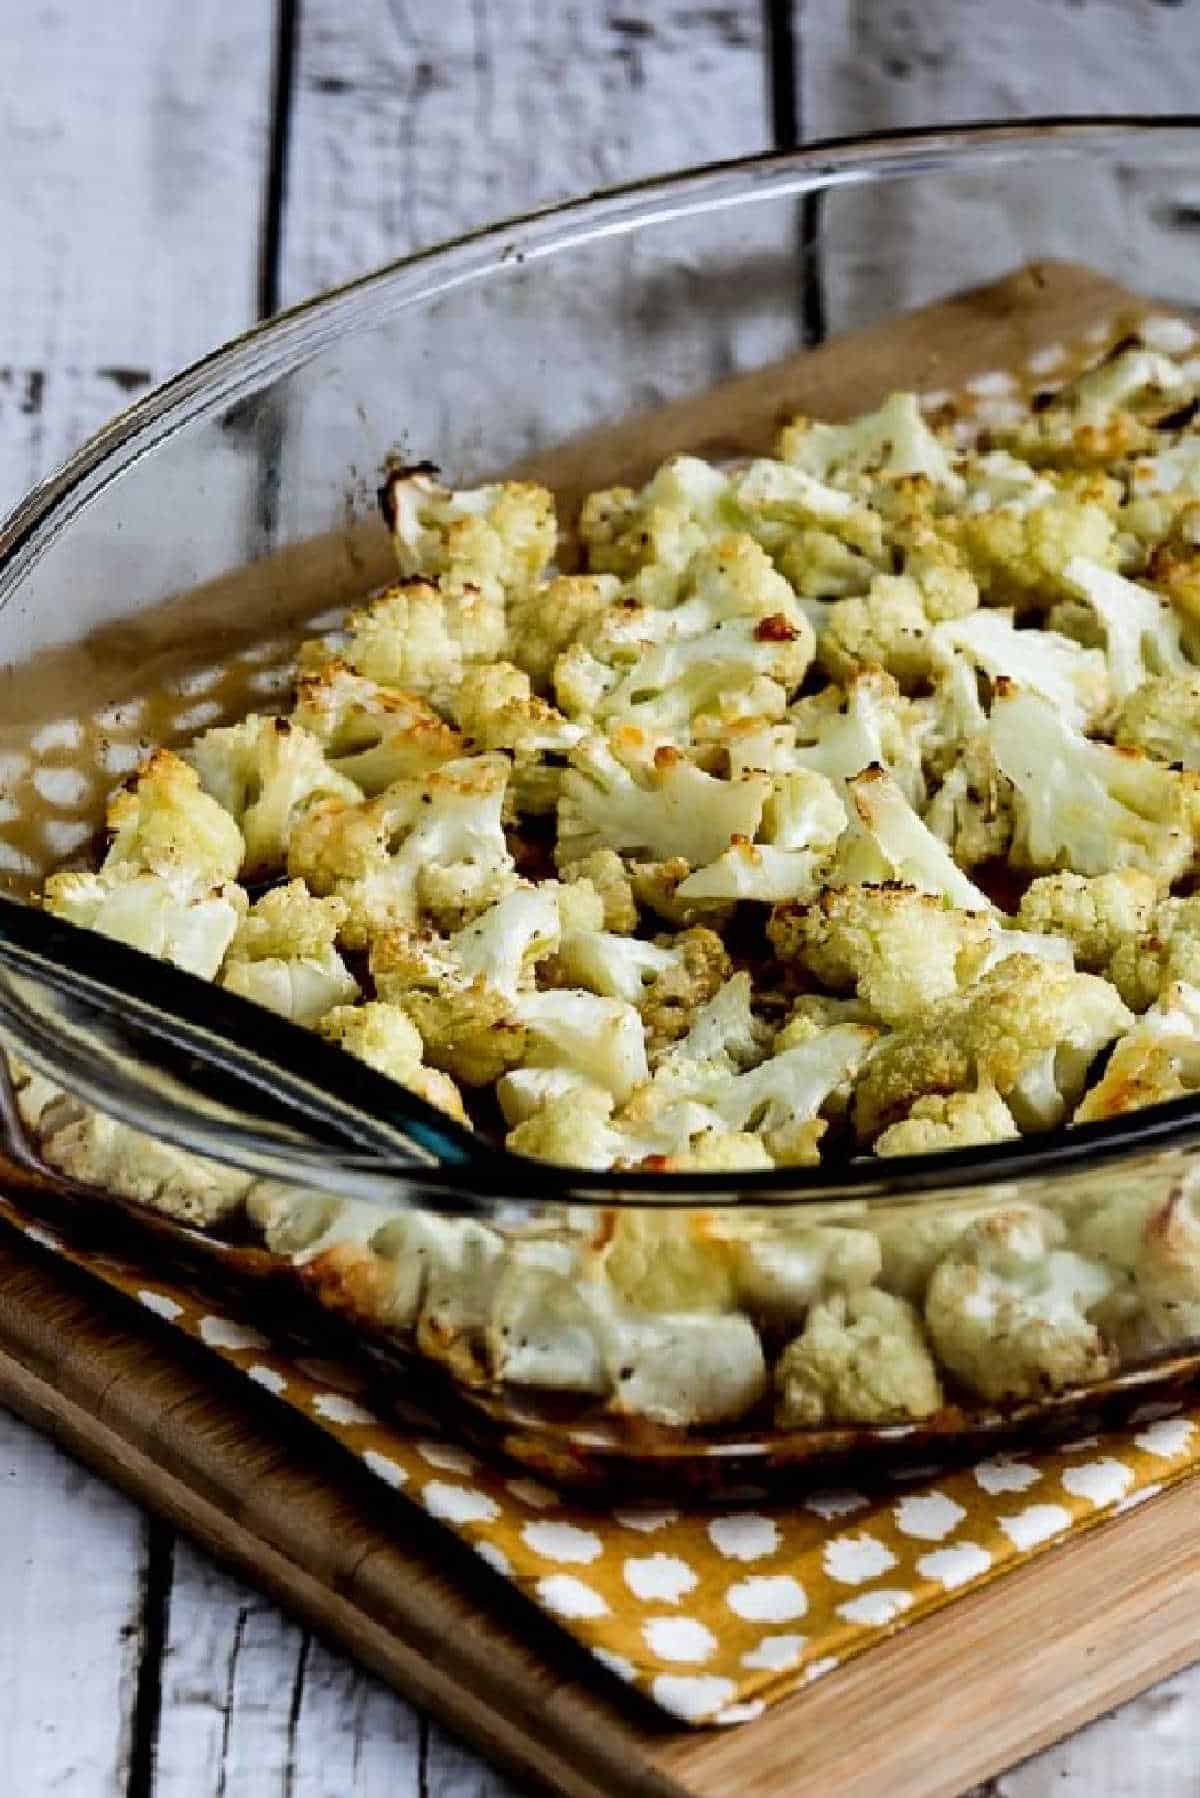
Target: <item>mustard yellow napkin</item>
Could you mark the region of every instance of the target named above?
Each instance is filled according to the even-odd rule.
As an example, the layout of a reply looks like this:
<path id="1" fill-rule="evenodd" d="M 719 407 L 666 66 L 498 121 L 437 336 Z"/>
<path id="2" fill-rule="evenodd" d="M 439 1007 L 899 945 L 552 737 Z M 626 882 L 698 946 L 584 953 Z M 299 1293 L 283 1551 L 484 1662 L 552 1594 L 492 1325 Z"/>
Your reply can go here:
<path id="1" fill-rule="evenodd" d="M 516 1585 L 609 1669 L 678 1719 L 697 1725 L 741 1723 L 880 1640 L 1116 1512 L 1144 1501 L 1200 1467 L 1200 1406 L 1147 1402 L 1123 1431 L 1084 1436 L 1052 1450 L 1002 1454 L 950 1471 L 912 1472 L 866 1489 L 814 1491 L 778 1502 L 744 1495 L 724 1510 L 684 1511 L 654 1504 L 601 1510 L 572 1501 L 528 1477 L 484 1463 L 460 1446 L 375 1415 L 363 1402 L 364 1376 L 347 1364 L 285 1352 L 226 1308 L 219 1312 L 186 1286 L 148 1275 L 132 1263 L 71 1246 L 0 1197 L 0 1217 L 182 1330 L 338 1439 L 405 1503 L 417 1503 Z"/>

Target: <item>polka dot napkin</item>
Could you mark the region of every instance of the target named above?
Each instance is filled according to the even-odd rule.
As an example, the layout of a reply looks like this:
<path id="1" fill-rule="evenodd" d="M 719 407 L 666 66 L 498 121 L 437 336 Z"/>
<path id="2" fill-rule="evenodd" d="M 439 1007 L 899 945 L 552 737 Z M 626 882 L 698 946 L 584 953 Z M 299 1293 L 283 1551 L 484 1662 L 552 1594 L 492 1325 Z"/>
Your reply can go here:
<path id="1" fill-rule="evenodd" d="M 298 1357 L 182 1284 L 152 1277 L 130 1262 L 74 1247 L 0 1197 L 0 1217 L 188 1334 L 340 1442 L 404 1503 L 421 1505 L 586 1646 L 603 1666 L 688 1724 L 734 1724 L 754 1719 L 770 1704 L 902 1628 L 1112 1514 L 1141 1502 L 1200 1468 L 1200 1404 L 1147 1403 L 1121 1432 L 1084 1436 L 1053 1450 L 999 1455 L 948 1471 L 915 1473 L 865 1489 L 813 1491 L 777 1502 L 743 1494 L 730 1509 L 687 1512 L 654 1504 L 598 1510 L 365 1407 L 365 1376 L 339 1361 Z"/>

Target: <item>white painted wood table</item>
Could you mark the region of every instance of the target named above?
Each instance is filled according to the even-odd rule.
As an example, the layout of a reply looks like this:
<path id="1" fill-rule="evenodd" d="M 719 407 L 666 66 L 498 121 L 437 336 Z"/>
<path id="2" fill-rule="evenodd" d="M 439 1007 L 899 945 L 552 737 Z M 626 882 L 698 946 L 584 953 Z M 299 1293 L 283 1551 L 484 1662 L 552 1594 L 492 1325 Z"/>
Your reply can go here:
<path id="1" fill-rule="evenodd" d="M 1200 43 L 1198 8 L 1171 0 L 927 0 L 913 8 L 887 0 L 730 0 L 716 6 L 614 0 L 611 9 L 534 0 L 236 0 L 90 0 L 0 0 L 0 512 L 124 401 L 259 316 L 415 247 L 532 203 L 676 165 L 872 126 L 1063 110 L 1187 110 Z M 180 1798 L 219 1793 L 225 1798 L 499 1798 L 514 1788 L 428 1721 L 6 1414 L 0 1411 L 0 1798 Z M 993 1782 L 1005 1798 L 1190 1798 L 1200 1792 L 1200 1667 Z"/>

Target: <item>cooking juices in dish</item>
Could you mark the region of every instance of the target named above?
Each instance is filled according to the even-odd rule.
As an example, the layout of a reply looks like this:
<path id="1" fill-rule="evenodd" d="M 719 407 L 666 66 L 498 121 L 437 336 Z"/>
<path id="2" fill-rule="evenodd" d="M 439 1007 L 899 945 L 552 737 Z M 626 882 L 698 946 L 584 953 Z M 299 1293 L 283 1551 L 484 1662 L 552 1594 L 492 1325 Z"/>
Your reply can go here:
<path id="1" fill-rule="evenodd" d="M 109 850 L 98 867 L 50 876 L 42 900 L 53 912 L 159 955 L 292 1017 L 531 1159 L 590 1169 L 738 1175 L 972 1148 L 1105 1118 L 1192 1091 L 1200 1068 L 1200 899 L 1191 896 L 1200 826 L 1200 359 L 1178 321 L 1153 321 L 1081 375 L 986 426 L 900 391 L 852 423 L 793 420 L 771 455 L 729 468 L 675 456 L 643 488 L 594 491 L 563 539 L 549 490 L 519 481 L 454 492 L 428 464 L 394 470 L 382 494 L 401 579 L 303 652 L 291 704 L 154 754 L 111 803 Z M 705 1430 L 770 1413 L 781 1430 L 930 1424 L 966 1410 L 1027 1403 L 1111 1376 L 1200 1333 L 1200 1221 L 1187 1183 L 1149 1178 L 936 1205 L 736 1204 L 676 1211 L 563 1207 L 521 1230 L 276 1188 L 152 1142 L 18 1069 L 21 1114 L 52 1168 L 210 1230 L 249 1226 L 321 1302 L 369 1331 L 400 1334 L 470 1388 L 557 1395 L 590 1417 Z"/>

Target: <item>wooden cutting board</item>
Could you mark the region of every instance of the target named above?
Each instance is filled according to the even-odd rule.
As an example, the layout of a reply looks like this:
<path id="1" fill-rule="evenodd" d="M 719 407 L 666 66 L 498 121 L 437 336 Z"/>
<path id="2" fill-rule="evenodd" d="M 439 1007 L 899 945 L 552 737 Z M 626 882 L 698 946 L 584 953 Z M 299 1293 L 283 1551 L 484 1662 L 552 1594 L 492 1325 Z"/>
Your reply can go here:
<path id="1" fill-rule="evenodd" d="M 412 1507 L 397 1538 L 395 1499 L 323 1434 L 153 1316 L 0 1225 L 0 1399 L 152 1508 L 527 1782 L 582 1798 L 950 1798 L 1200 1656 L 1200 1554 L 1195 1545 L 1200 1484 L 1184 1484 L 908 1628 L 741 1729 L 682 1730 L 622 1686 L 453 1537 Z M 639 479 L 675 448 L 726 456 L 768 447 L 776 420 L 799 410 L 844 417 L 872 404 L 892 385 L 954 388 L 975 372 L 1023 365 L 1040 346 L 1076 340 L 1129 305 L 1133 296 L 1096 274 L 1062 265 L 1043 265 L 632 422 L 601 430 L 523 472 L 549 479 L 567 499 L 605 481 Z M 290 577 L 305 558 L 290 550 Z"/>
<path id="2" fill-rule="evenodd" d="M 6 1404 L 172 1523 L 526 1782 L 574 1798 L 951 1798 L 1200 1655 L 1200 1485 L 1185 1483 L 910 1627 L 743 1728 L 683 1730 L 634 1697 L 457 1541 L 413 1507 L 397 1536 L 395 1499 L 325 1436 L 163 1323 L 0 1227 L 0 1391 Z"/>

